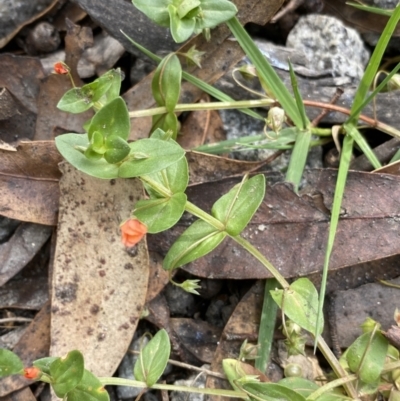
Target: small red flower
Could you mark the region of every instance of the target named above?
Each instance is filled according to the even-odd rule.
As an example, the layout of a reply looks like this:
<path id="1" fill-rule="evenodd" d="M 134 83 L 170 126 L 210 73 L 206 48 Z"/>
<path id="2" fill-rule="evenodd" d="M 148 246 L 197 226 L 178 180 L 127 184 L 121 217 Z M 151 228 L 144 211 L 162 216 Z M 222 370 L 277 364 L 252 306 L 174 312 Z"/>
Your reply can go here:
<path id="1" fill-rule="evenodd" d="M 31 380 L 36 380 L 40 378 L 42 374 L 42 372 L 38 367 L 34 367 L 34 366 L 32 367 L 24 368 L 24 377 Z"/>
<path id="2" fill-rule="evenodd" d="M 131 247 L 135 245 L 146 235 L 147 231 L 147 226 L 136 219 L 131 218 L 122 224 L 120 227 L 122 235 L 122 243 L 127 247 Z"/>
<path id="3" fill-rule="evenodd" d="M 69 72 L 69 70 L 65 64 L 66 63 L 60 62 L 58 62 L 54 64 L 54 70 L 56 74 L 68 74 Z"/>

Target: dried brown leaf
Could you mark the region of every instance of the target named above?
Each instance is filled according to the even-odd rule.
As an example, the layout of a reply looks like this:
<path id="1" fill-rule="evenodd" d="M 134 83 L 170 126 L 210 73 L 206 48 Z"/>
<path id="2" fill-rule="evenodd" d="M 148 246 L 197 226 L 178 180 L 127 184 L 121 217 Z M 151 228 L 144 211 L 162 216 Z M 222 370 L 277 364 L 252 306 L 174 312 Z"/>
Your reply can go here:
<path id="1" fill-rule="evenodd" d="M 238 359 L 240 348 L 243 342 L 247 340 L 252 343 L 257 343 L 258 330 L 263 298 L 264 288 L 263 282 L 259 281 L 252 286 L 236 307 L 224 329 L 211 365 L 211 370 L 216 372 L 223 373 L 222 364 L 222 360 L 229 358 Z M 206 388 L 216 388 L 231 389 L 229 381 L 214 377 L 208 376 L 206 384 Z M 212 396 L 213 401 L 219 401 L 226 398 Z"/>
<path id="2" fill-rule="evenodd" d="M 8 90 L 25 108 L 33 113 L 37 113 L 37 109 L 36 100 L 39 93 L 40 81 L 44 76 L 44 72 L 40 60 L 36 58 L 21 56 L 16 56 L 9 54 L 0 54 L 0 87 L 8 88 Z"/>
<path id="3" fill-rule="evenodd" d="M 286 277 L 297 277 L 320 271 L 323 265 L 330 216 L 329 216 L 336 180 L 336 171 L 326 170 L 310 170 L 305 173 L 310 187 L 306 194 L 300 196 L 293 192 L 292 187 L 286 183 L 276 183 L 277 175 L 269 175 L 265 199 L 249 225 L 243 232 L 243 236 L 247 239 Z M 330 265 L 330 269 L 334 270 L 368 261 L 379 259 L 400 253 L 400 244 L 398 240 L 398 221 L 400 217 L 400 178 L 392 175 L 362 173 L 353 171 L 349 173 L 342 207 L 342 213 L 338 228 Z M 257 261 L 232 240 L 227 239 L 214 252 L 183 267 L 189 272 L 201 277 L 242 279 L 271 277 L 270 273 Z M 229 179 L 213 183 L 198 185 L 188 189 L 188 196 L 191 202 L 208 211 L 214 202 L 236 184 L 237 180 Z M 184 227 L 177 226 L 168 233 L 149 237 L 149 249 L 165 253 Z"/>
<path id="4" fill-rule="evenodd" d="M 108 376 L 113 374 L 128 348 L 131 341 L 144 305 L 148 284 L 149 264 L 145 241 L 140 242 L 136 247 L 135 256 L 129 254 L 120 241 L 119 224 L 130 216 L 133 203 L 141 197 L 142 186 L 139 180 L 102 180 L 87 176 L 66 163 L 61 163 L 63 176 L 60 182 L 61 196 L 57 246 L 55 253 L 52 283 L 51 287 L 52 297 L 51 355 L 58 356 L 65 354 L 72 349 L 80 349 L 85 356 L 85 366 L 96 375 Z"/>
<path id="5" fill-rule="evenodd" d="M 28 262 L 33 258 L 49 238 L 53 230 L 52 227 L 29 223 L 22 223 L 17 229 L 11 238 L 6 242 L 0 245 L 0 286 L 4 285 L 9 280 L 25 267 Z"/>
<path id="6" fill-rule="evenodd" d="M 0 150 L 0 157 L 2 161 L 0 169 L 0 213 L 10 218 L 47 225 L 55 225 L 57 221 L 59 194 L 58 180 L 60 176 L 58 165 L 62 158 L 52 141 L 20 142 L 17 147 L 17 151 Z"/>

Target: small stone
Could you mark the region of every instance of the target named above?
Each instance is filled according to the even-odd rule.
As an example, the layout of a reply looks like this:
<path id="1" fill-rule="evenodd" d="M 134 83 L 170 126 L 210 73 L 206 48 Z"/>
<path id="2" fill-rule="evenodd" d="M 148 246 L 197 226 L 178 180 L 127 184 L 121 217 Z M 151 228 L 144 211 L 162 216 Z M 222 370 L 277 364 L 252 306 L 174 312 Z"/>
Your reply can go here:
<path id="1" fill-rule="evenodd" d="M 172 284 L 168 284 L 165 290 L 165 295 L 172 315 L 187 316 L 193 316 L 195 308 L 195 296 L 185 291 L 179 287 Z"/>
<path id="2" fill-rule="evenodd" d="M 324 71 L 329 75 L 336 77 L 350 77 L 355 84 L 360 80 L 363 74 L 364 68 L 369 58 L 369 53 L 361 39 L 360 35 L 353 29 L 347 27 L 339 20 L 333 17 L 316 14 L 311 14 L 302 17 L 289 34 L 287 40 L 287 46 L 304 52 L 307 58 L 308 66 L 318 71 Z"/>
<path id="3" fill-rule="evenodd" d="M 195 387 L 200 388 L 204 388 L 207 376 L 207 375 L 203 374 L 199 375 L 195 374 L 190 376 L 187 380 L 178 380 L 172 384 L 178 386 Z M 184 392 L 172 391 L 170 399 L 172 401 L 204 401 L 205 397 L 205 394 L 190 393 Z M 202 365 L 202 368 L 206 369 L 210 369 L 210 365 Z"/>
<path id="4" fill-rule="evenodd" d="M 60 36 L 58 32 L 54 26 L 47 22 L 41 22 L 34 27 L 29 33 L 26 39 L 26 46 L 29 53 L 34 55 L 40 53 L 49 53 L 55 51 L 59 46 L 61 42 Z"/>

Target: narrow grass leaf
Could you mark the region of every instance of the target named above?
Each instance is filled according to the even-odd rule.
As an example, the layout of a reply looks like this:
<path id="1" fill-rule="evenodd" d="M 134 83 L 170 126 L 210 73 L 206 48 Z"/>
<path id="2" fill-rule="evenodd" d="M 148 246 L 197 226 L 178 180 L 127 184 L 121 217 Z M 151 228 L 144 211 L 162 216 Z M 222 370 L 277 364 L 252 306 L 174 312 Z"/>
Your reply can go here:
<path id="1" fill-rule="evenodd" d="M 258 356 L 255 361 L 255 367 L 262 372 L 266 371 L 270 356 L 276 324 L 276 315 L 278 308 L 278 306 L 269 292 L 280 286 L 279 283 L 274 279 L 267 279 L 265 282 L 263 305 L 260 320 L 260 326 L 258 336 Z"/>
<path id="2" fill-rule="evenodd" d="M 350 135 L 358 145 L 374 168 L 375 169 L 382 167 L 381 163 L 380 162 L 371 148 L 368 143 L 359 131 L 354 125 L 350 124 L 351 125 L 346 125 L 346 134 Z"/>
<path id="3" fill-rule="evenodd" d="M 274 96 L 279 102 L 286 113 L 293 122 L 296 127 L 301 128 L 303 127 L 303 122 L 302 117 L 291 94 L 268 61 L 258 48 L 252 39 L 240 23 L 238 19 L 235 17 L 226 22 L 229 28 L 238 41 L 240 45 L 255 67 L 259 76 L 269 87 Z"/>
<path id="4" fill-rule="evenodd" d="M 306 399 L 299 393 L 287 387 L 278 384 L 272 383 L 247 383 L 240 387 L 249 397 L 253 401 L 305 401 Z"/>
<path id="5" fill-rule="evenodd" d="M 326 285 L 330 258 L 332 251 L 337 228 L 347 175 L 349 168 L 353 148 L 354 140 L 350 135 L 346 135 L 344 139 L 334 197 L 332 208 L 330 225 L 327 246 L 325 254 L 319 301 L 318 313 L 316 330 L 323 317 L 323 306 L 326 289 Z M 383 55 L 388 43 L 400 19 L 400 4 L 398 4 L 392 14 L 377 44 L 361 81 L 356 92 L 351 110 L 351 114 L 344 126 L 345 132 L 351 132 L 358 122 L 358 118 L 361 111 L 360 107 L 364 101 L 378 69 Z"/>
<path id="6" fill-rule="evenodd" d="M 290 159 L 288 168 L 285 180 L 294 184 L 294 190 L 297 192 L 303 173 L 305 167 L 310 146 L 311 140 L 312 135 L 310 129 L 304 130 L 299 130 L 297 134 L 292 153 Z"/>

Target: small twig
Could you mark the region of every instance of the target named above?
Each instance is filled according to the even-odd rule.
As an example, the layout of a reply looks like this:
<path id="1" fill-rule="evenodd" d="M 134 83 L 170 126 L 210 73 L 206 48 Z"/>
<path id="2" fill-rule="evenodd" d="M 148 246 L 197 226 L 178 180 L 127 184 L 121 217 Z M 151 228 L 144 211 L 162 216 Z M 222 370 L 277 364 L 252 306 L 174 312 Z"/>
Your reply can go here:
<path id="1" fill-rule="evenodd" d="M 31 318 L 17 317 L 11 317 L 7 318 L 4 318 L 0 319 L 0 325 L 1 323 L 18 322 L 30 322 L 34 319 Z"/>
<path id="2" fill-rule="evenodd" d="M 299 7 L 304 1 L 305 0 L 290 0 L 288 4 L 281 9 L 270 21 L 271 23 L 275 23 L 286 14 L 291 11 L 293 11 Z"/>
<path id="3" fill-rule="evenodd" d="M 314 127 L 318 126 L 320 122 L 330 111 L 326 108 L 324 108 L 320 113 L 311 123 L 312 126 Z M 338 101 L 340 97 L 343 93 L 344 92 L 342 88 L 337 88 L 335 93 L 331 99 L 329 103 L 330 104 L 334 104 Z"/>

